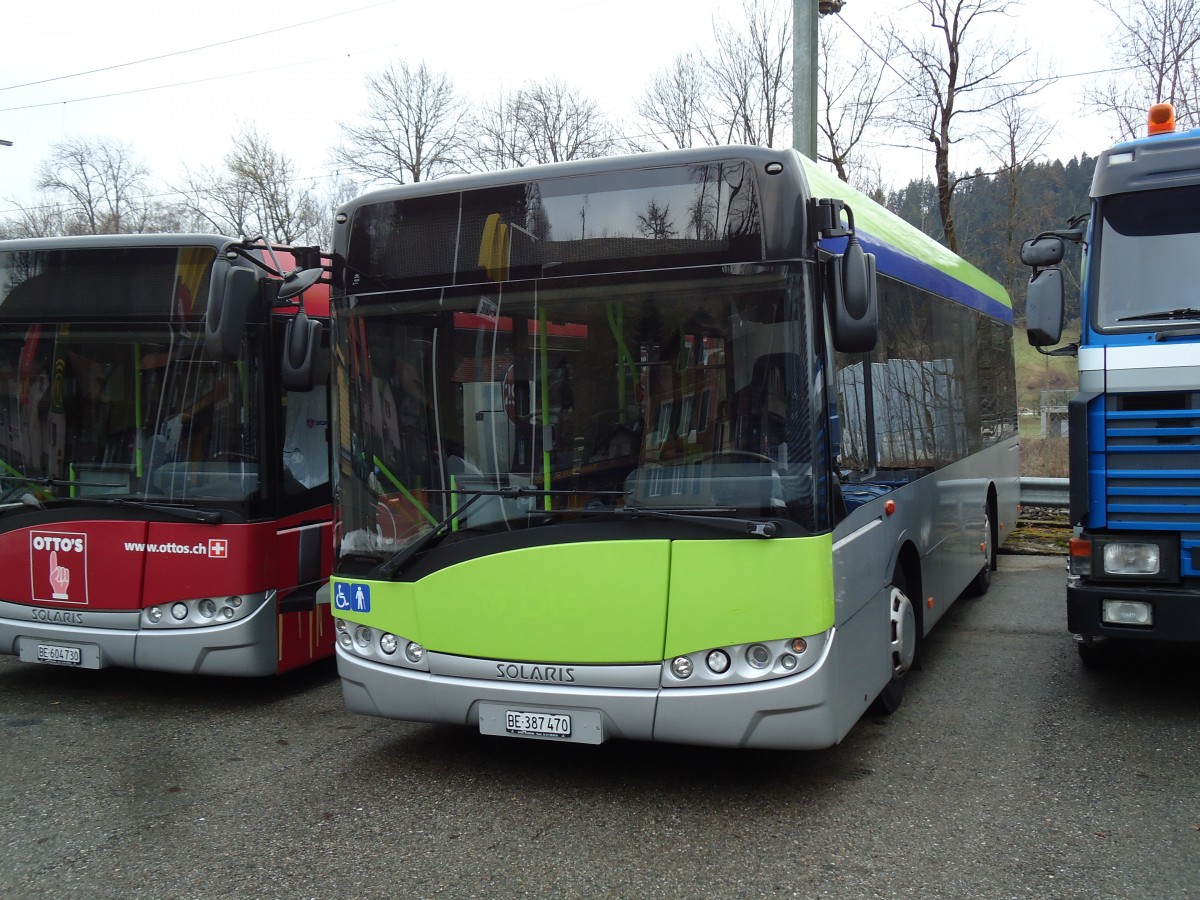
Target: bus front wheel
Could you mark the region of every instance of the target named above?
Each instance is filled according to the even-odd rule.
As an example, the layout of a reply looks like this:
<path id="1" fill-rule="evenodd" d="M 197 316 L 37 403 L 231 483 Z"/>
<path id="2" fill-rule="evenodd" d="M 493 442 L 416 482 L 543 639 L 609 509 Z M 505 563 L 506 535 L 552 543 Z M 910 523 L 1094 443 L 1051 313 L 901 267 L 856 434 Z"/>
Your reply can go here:
<path id="1" fill-rule="evenodd" d="M 870 712 L 878 714 L 892 714 L 900 705 L 903 698 L 908 671 L 912 668 L 916 656 L 917 630 L 916 614 L 907 592 L 903 572 L 898 569 L 894 572 L 889 593 L 889 635 L 888 646 L 890 679 L 870 706 Z"/>
<path id="2" fill-rule="evenodd" d="M 983 553 L 984 557 L 984 565 L 966 589 L 966 595 L 971 596 L 983 596 L 989 589 L 996 562 L 996 541 L 995 526 L 989 509 L 984 518 L 985 529 Z"/>

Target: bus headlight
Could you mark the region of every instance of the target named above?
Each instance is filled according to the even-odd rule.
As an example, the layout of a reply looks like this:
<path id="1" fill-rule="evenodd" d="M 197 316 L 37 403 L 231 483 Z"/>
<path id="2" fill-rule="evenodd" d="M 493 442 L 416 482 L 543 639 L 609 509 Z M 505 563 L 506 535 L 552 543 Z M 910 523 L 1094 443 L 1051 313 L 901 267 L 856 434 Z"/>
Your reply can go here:
<path id="1" fill-rule="evenodd" d="M 1137 575 L 1146 576 L 1155 575 L 1160 572 L 1160 547 L 1154 543 L 1123 541 L 1115 541 L 1104 544 L 1102 560 L 1103 572 L 1110 575 Z"/>
<path id="2" fill-rule="evenodd" d="M 425 654 L 425 650 L 423 646 L 415 642 L 410 642 L 406 645 L 405 652 L 405 656 L 410 663 L 417 664 L 423 660 Z"/>
<path id="3" fill-rule="evenodd" d="M 821 658 L 832 632 L 824 632 L 812 636 L 773 640 L 711 648 L 663 660 L 660 681 L 662 687 L 695 687 L 747 684 L 796 675 L 816 665 Z"/>
<path id="4" fill-rule="evenodd" d="M 708 653 L 706 660 L 709 669 L 716 674 L 722 674 L 727 671 L 730 665 L 730 659 L 727 653 L 718 649 Z"/>
<path id="5" fill-rule="evenodd" d="M 384 633 L 380 638 L 379 642 L 380 650 L 387 655 L 391 655 L 395 653 L 398 647 L 398 639 L 394 634 L 388 633 Z"/>
<path id="6" fill-rule="evenodd" d="M 754 644 L 747 648 L 746 653 L 746 659 L 749 664 L 756 669 L 764 669 L 770 664 L 771 658 L 771 651 L 764 644 Z"/>
<path id="7" fill-rule="evenodd" d="M 693 665 L 691 660 L 685 656 L 674 658 L 670 665 L 671 671 L 674 676 L 682 680 L 689 678 L 693 672 Z"/>

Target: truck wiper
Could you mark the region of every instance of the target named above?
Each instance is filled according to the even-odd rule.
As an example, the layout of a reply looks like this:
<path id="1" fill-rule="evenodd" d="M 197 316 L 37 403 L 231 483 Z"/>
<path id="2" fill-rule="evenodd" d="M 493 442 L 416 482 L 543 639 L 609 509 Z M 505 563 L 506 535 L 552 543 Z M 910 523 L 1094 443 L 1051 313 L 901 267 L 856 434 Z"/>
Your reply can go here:
<path id="1" fill-rule="evenodd" d="M 413 557 L 428 547 L 448 531 L 455 521 L 465 513 L 468 508 L 481 498 L 495 496 L 505 499 L 571 495 L 606 496 L 627 496 L 625 491 L 551 490 L 518 485 L 506 487 L 447 491 L 443 493 L 467 495 L 468 499 L 459 507 L 399 551 L 389 559 L 372 569 L 366 576 L 371 579 L 390 579 Z"/>
<path id="2" fill-rule="evenodd" d="M 1128 322 L 1145 321 L 1166 319 L 1170 320 L 1191 319 L 1200 319 L 1200 309 L 1192 308 L 1177 308 L 1175 309 L 1118 318 L 1117 322 Z"/>

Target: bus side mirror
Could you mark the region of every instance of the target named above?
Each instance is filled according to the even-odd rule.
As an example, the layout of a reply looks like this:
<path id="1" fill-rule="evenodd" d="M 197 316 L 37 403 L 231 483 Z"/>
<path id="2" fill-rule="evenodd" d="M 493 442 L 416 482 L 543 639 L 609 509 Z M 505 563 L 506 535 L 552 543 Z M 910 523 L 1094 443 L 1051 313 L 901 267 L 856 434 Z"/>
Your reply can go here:
<path id="1" fill-rule="evenodd" d="M 827 268 L 831 314 L 832 341 L 836 351 L 849 353 L 867 353 L 875 347 L 878 330 L 878 311 L 875 257 L 863 251 L 857 239 L 851 236 L 843 254 L 830 260 Z"/>
<path id="2" fill-rule="evenodd" d="M 1061 270 L 1057 268 L 1046 268 L 1035 271 L 1028 284 L 1026 307 L 1026 330 L 1030 345 L 1037 347 L 1057 344 L 1061 339 L 1064 311 L 1064 289 Z"/>
<path id="3" fill-rule="evenodd" d="M 224 260 L 219 260 L 214 264 L 210 277 L 210 288 L 205 320 L 205 345 L 209 354 L 216 359 L 233 360 L 239 356 L 242 338 L 250 305 L 258 296 L 259 280 L 255 272 L 248 268 L 231 266 Z"/>
<path id="4" fill-rule="evenodd" d="M 315 387 L 315 360 L 320 343 L 321 323 L 316 320 L 309 319 L 302 309 L 286 323 L 281 364 L 281 381 L 286 390 L 296 392 L 309 392 Z"/>

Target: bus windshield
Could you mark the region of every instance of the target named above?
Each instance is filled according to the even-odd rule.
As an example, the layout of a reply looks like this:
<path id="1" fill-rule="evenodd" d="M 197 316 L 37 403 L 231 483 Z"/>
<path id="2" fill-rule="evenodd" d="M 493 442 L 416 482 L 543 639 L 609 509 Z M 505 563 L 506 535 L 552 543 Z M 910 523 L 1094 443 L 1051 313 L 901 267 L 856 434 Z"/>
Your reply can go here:
<path id="1" fill-rule="evenodd" d="M 260 492 L 261 431 L 254 398 L 261 394 L 257 341 L 248 333 L 237 361 L 219 361 L 206 355 L 202 317 L 214 247 L 136 247 L 113 249 L 64 249 L 0 252 L 0 497 L 11 508 L 73 498 L 138 499 L 177 503 L 212 502 L 222 505 L 245 503 Z"/>
<path id="2" fill-rule="evenodd" d="M 1184 319 L 1200 320 L 1199 303 L 1192 286 L 1200 282 L 1200 185 L 1173 189 L 1136 192 L 1105 197 L 1099 202 L 1100 224 L 1092 265 L 1096 288 L 1095 325 L 1099 329 L 1160 327 L 1164 321 Z M 1194 315 L 1180 315 L 1191 310 Z"/>
<path id="3" fill-rule="evenodd" d="M 578 521 L 629 508 L 786 520 L 811 533 L 823 525 L 825 440 L 816 420 L 823 403 L 803 267 L 798 265 L 705 267 L 588 279 L 543 279 L 467 287 L 383 293 L 348 298 L 338 351 L 347 368 L 338 407 L 350 415 L 341 430 L 341 554 L 383 559 L 417 539 L 449 515 L 459 538 L 557 521 Z"/>

